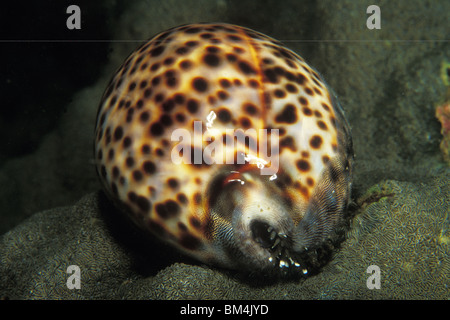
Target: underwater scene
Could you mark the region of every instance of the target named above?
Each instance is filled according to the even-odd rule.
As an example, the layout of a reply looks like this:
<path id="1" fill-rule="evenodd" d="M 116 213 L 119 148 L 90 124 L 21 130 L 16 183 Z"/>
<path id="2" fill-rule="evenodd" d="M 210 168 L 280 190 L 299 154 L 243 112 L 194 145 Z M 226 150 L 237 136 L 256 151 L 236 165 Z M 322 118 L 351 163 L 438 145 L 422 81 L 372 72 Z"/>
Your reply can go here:
<path id="1" fill-rule="evenodd" d="M 95 1 L 46 1 L 2 4 L 0 38 L 2 60 L 0 122 L 0 300 L 90 300 L 94 299 L 205 300 L 448 300 L 450 296 L 450 1 L 441 0 L 386 1 L 274 0 L 103 0 Z M 233 310 L 263 316 L 268 309 Z M 199 314 L 202 310 L 179 309 L 179 314 Z"/>

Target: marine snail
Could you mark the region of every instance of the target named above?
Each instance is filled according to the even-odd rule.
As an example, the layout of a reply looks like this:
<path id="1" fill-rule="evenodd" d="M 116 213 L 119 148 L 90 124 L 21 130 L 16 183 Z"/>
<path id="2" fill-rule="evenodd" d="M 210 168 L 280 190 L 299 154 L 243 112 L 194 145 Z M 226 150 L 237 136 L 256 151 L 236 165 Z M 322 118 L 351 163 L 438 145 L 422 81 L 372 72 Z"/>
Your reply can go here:
<path id="1" fill-rule="evenodd" d="M 208 24 L 191 24 L 173 28 L 158 34 L 132 53 L 113 77 L 103 96 L 97 117 L 95 136 L 95 155 L 97 171 L 106 192 L 123 211 L 139 226 L 202 262 L 227 268 L 274 275 L 309 274 L 319 267 L 318 252 L 344 222 L 351 191 L 353 152 L 349 125 L 336 98 L 317 72 L 298 55 L 270 37 L 244 27 L 220 23 Z"/>

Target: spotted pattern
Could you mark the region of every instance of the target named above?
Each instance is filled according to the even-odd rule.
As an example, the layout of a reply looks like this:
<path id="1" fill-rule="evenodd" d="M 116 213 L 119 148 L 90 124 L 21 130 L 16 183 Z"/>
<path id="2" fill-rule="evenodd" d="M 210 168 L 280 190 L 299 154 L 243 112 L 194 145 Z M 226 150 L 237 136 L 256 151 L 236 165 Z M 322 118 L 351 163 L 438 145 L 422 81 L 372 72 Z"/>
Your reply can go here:
<path id="1" fill-rule="evenodd" d="M 97 116 L 95 143 L 96 168 L 106 192 L 138 225 L 202 261 L 235 269 L 278 274 L 292 273 L 309 274 L 312 268 L 304 257 L 308 251 L 320 247 L 343 221 L 350 195 L 353 154 L 349 127 L 336 99 L 320 76 L 299 56 L 274 39 L 252 30 L 230 24 L 193 24 L 170 29 L 157 35 L 132 53 L 117 72 L 106 89 Z M 270 152 L 279 155 L 278 164 L 260 146 L 271 146 L 272 141 L 279 141 Z M 270 174 L 261 174 L 261 167 L 272 168 Z M 180 133 L 189 133 L 190 140 L 181 139 Z M 259 129 L 267 129 L 265 136 L 259 134 Z"/>

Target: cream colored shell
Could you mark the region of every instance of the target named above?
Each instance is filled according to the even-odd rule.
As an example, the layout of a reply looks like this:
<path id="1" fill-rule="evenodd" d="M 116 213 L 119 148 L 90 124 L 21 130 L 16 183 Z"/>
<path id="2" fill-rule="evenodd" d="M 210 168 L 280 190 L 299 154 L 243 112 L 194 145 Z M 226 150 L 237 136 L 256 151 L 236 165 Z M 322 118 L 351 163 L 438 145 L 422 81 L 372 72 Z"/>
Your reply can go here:
<path id="1" fill-rule="evenodd" d="M 242 270 L 283 273 L 289 268 L 305 273 L 311 268 L 304 257 L 307 250 L 320 246 L 342 222 L 350 194 L 353 155 L 350 131 L 340 106 L 319 75 L 302 58 L 273 39 L 250 29 L 228 24 L 194 24 L 174 28 L 159 34 L 132 53 L 118 71 L 107 88 L 98 111 L 95 142 L 95 158 L 100 178 L 108 195 L 141 227 L 204 262 Z M 272 147 L 279 160 L 262 150 L 260 146 Z M 241 133 L 247 140 L 237 139 Z M 268 168 L 264 175 L 260 168 Z"/>

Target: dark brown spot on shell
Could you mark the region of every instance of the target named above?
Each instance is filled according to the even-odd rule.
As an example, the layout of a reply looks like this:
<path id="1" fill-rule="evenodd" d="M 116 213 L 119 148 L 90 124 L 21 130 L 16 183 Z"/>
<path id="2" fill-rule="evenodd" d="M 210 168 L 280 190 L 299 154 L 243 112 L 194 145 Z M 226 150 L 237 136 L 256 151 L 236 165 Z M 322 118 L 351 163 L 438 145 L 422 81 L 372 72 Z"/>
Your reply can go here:
<path id="1" fill-rule="evenodd" d="M 184 60 L 180 62 L 180 68 L 184 70 L 187 70 L 191 68 L 192 66 L 192 62 L 188 60 Z"/>
<path id="2" fill-rule="evenodd" d="M 307 80 L 306 76 L 301 73 L 298 73 L 296 79 L 295 78 L 296 83 L 300 84 L 301 85 L 307 81 Z"/>
<path id="3" fill-rule="evenodd" d="M 155 206 L 155 210 L 159 217 L 163 219 L 168 219 L 172 217 L 176 216 L 181 213 L 181 209 L 177 202 L 173 200 L 168 200 L 163 203 L 157 203 Z"/>
<path id="4" fill-rule="evenodd" d="M 157 76 L 153 78 L 152 81 L 151 80 L 153 86 L 155 86 L 159 85 L 159 84 L 161 80 L 162 79 L 158 76 Z"/>
<path id="5" fill-rule="evenodd" d="M 228 54 L 227 53 L 226 58 L 229 62 L 235 62 L 237 60 L 237 56 L 234 54 Z"/>
<path id="6" fill-rule="evenodd" d="M 165 72 L 166 84 L 169 87 L 173 88 L 174 87 L 178 84 L 177 75 L 175 71 L 173 70 L 169 70 Z"/>
<path id="7" fill-rule="evenodd" d="M 142 173 L 138 170 L 134 170 L 132 175 L 133 175 L 134 180 L 137 181 L 141 181 L 143 177 Z"/>
<path id="8" fill-rule="evenodd" d="M 291 124 L 296 122 L 297 120 L 297 112 L 295 106 L 291 104 L 286 104 L 282 112 L 277 115 L 275 119 L 278 123 L 287 123 Z"/>
<path id="9" fill-rule="evenodd" d="M 330 121 L 332 124 L 335 129 L 336 127 L 336 118 L 334 116 L 330 116 Z"/>
<path id="10" fill-rule="evenodd" d="M 151 202 L 146 198 L 142 196 L 138 196 L 136 200 L 136 203 L 137 205 L 142 211 L 147 212 L 150 210 L 151 206 Z"/>
<path id="11" fill-rule="evenodd" d="M 213 37 L 214 35 L 211 33 L 204 33 L 199 36 L 204 39 L 209 39 Z"/>
<path id="12" fill-rule="evenodd" d="M 313 90 L 311 88 L 307 87 L 303 90 L 308 94 L 308 95 L 313 96 L 314 94 Z"/>
<path id="13" fill-rule="evenodd" d="M 123 130 L 121 126 L 119 126 L 115 129 L 114 134 L 114 141 L 117 141 L 121 139 L 123 135 Z"/>
<path id="14" fill-rule="evenodd" d="M 158 121 L 150 126 L 150 133 L 154 136 L 161 136 L 164 132 L 164 127 Z"/>
<path id="15" fill-rule="evenodd" d="M 154 63 L 150 68 L 151 72 L 152 70 L 153 72 L 158 70 L 160 66 L 160 64 L 158 63 Z"/>
<path id="16" fill-rule="evenodd" d="M 167 231 L 161 223 L 151 220 L 148 222 L 148 226 L 151 231 L 155 234 L 163 238 L 167 238 L 168 233 Z"/>
<path id="17" fill-rule="evenodd" d="M 305 116 L 312 116 L 313 112 L 312 111 L 309 107 L 306 106 L 302 108 L 302 111 Z"/>
<path id="18" fill-rule="evenodd" d="M 180 245 L 189 250 L 197 250 L 201 243 L 200 239 L 188 233 L 182 235 L 179 241 Z"/>
<path id="19" fill-rule="evenodd" d="M 126 160 L 126 165 L 128 168 L 132 168 L 134 166 L 135 162 L 133 158 L 131 157 L 127 157 Z"/>
<path id="20" fill-rule="evenodd" d="M 174 60 L 172 57 L 167 57 L 169 58 L 166 58 L 163 62 L 164 65 L 169 66 L 172 64 L 173 64 Z"/>
<path id="21" fill-rule="evenodd" d="M 275 97 L 280 98 L 284 98 L 286 95 L 285 91 L 280 89 L 276 89 L 274 92 Z"/>
<path id="22" fill-rule="evenodd" d="M 221 79 L 219 82 L 220 86 L 222 86 L 224 88 L 229 88 L 231 86 L 231 82 L 227 79 Z"/>
<path id="23" fill-rule="evenodd" d="M 279 79 L 278 80 L 278 75 L 276 73 L 273 69 L 266 69 L 263 73 L 266 81 L 269 82 L 274 83 L 278 83 Z"/>
<path id="24" fill-rule="evenodd" d="M 194 47 L 198 46 L 199 42 L 197 41 L 187 41 L 185 45 L 189 47 Z"/>
<path id="25" fill-rule="evenodd" d="M 208 83 L 206 79 L 201 77 L 197 77 L 193 79 L 192 84 L 193 88 L 197 91 L 202 93 L 207 91 L 208 87 Z"/>
<path id="26" fill-rule="evenodd" d="M 183 232 L 189 231 L 188 230 L 188 229 L 186 225 L 182 222 L 181 221 L 177 223 L 178 229 L 182 231 Z"/>
<path id="27" fill-rule="evenodd" d="M 175 101 L 172 99 L 167 99 L 162 105 L 162 107 L 164 111 L 164 112 L 168 113 L 172 111 L 174 109 L 175 105 Z"/>
<path id="28" fill-rule="evenodd" d="M 309 142 L 311 147 L 314 149 L 319 149 L 321 147 L 323 140 L 320 136 L 316 135 L 314 135 L 310 140 Z"/>
<path id="29" fill-rule="evenodd" d="M 160 157 L 163 157 L 164 155 L 164 151 L 160 148 L 156 148 L 155 150 L 155 154 Z"/>
<path id="30" fill-rule="evenodd" d="M 182 46 L 178 48 L 174 51 L 179 55 L 183 55 L 187 54 L 190 50 L 189 51 L 189 47 Z"/>
<path id="31" fill-rule="evenodd" d="M 183 193 L 179 193 L 177 196 L 178 201 L 183 204 L 187 204 L 188 202 L 188 200 L 185 194 Z"/>
<path id="32" fill-rule="evenodd" d="M 159 45 L 161 46 L 158 46 L 154 48 L 149 52 L 152 57 L 155 57 L 160 55 L 164 52 L 165 48 L 163 45 Z"/>
<path id="33" fill-rule="evenodd" d="M 330 108 L 326 103 L 323 103 L 321 104 L 323 108 L 325 111 L 330 112 L 331 109 Z"/>
<path id="34" fill-rule="evenodd" d="M 193 199 L 193 200 L 196 205 L 200 205 L 202 201 L 202 197 L 201 193 L 198 192 L 194 194 Z"/>
<path id="35" fill-rule="evenodd" d="M 332 148 L 334 152 L 337 152 L 338 147 L 336 143 L 332 143 Z"/>
<path id="36" fill-rule="evenodd" d="M 298 91 L 297 87 L 291 84 L 287 84 L 285 87 L 288 92 L 292 93 L 296 93 Z"/>
<path id="37" fill-rule="evenodd" d="M 252 124 L 251 125 L 251 120 L 249 118 L 245 117 L 241 117 L 239 120 L 240 125 L 241 123 L 242 128 L 246 129 L 250 128 Z"/>
<path id="38" fill-rule="evenodd" d="M 172 125 L 173 123 L 173 121 L 170 115 L 166 114 L 163 114 L 160 118 L 160 122 L 163 126 L 168 127 Z"/>
<path id="39" fill-rule="evenodd" d="M 242 38 L 238 36 L 234 35 L 228 35 L 227 38 L 232 41 L 237 42 L 243 41 L 242 40 Z"/>
<path id="40" fill-rule="evenodd" d="M 143 146 L 142 144 L 141 150 L 143 154 L 150 154 L 151 150 L 150 146 L 146 144 L 144 144 Z"/>
<path id="41" fill-rule="evenodd" d="M 136 203 L 137 195 L 135 192 L 131 191 L 129 191 L 127 197 L 128 195 L 128 199 L 129 201 L 134 203 L 135 201 Z"/>
<path id="42" fill-rule="evenodd" d="M 238 64 L 238 68 L 239 68 L 241 72 L 248 76 L 249 75 L 256 74 L 256 71 L 248 62 L 244 61 L 240 61 Z"/>
<path id="43" fill-rule="evenodd" d="M 187 102 L 187 108 L 189 113 L 194 114 L 198 111 L 199 107 L 199 102 L 197 100 L 193 99 L 189 99 Z"/>
<path id="44" fill-rule="evenodd" d="M 317 121 L 317 124 L 319 128 L 323 130 L 327 130 L 328 128 L 326 124 L 322 120 L 318 120 L 320 121 Z"/>
<path id="45" fill-rule="evenodd" d="M 145 112 L 142 112 L 139 118 L 141 122 L 145 122 L 144 123 L 148 121 L 150 117 L 149 112 L 147 111 L 143 111 Z"/>
<path id="46" fill-rule="evenodd" d="M 116 166 L 114 166 L 112 170 L 112 175 L 114 179 L 117 179 L 119 177 L 120 173 L 120 171 L 118 167 Z"/>
<path id="47" fill-rule="evenodd" d="M 183 123 L 185 122 L 186 118 L 184 114 L 182 113 L 177 113 L 175 116 L 175 118 L 178 122 Z"/>
<path id="48" fill-rule="evenodd" d="M 208 53 L 203 58 L 203 62 L 209 66 L 212 67 L 217 67 L 220 63 L 220 59 L 216 54 Z"/>
<path id="49" fill-rule="evenodd" d="M 107 174 L 105 165 L 101 165 L 101 169 L 100 170 L 101 175 L 105 180 L 107 175 Z"/>
<path id="50" fill-rule="evenodd" d="M 184 104 L 185 100 L 185 96 L 181 93 L 178 93 L 174 95 L 174 97 L 173 101 L 177 104 Z"/>
<path id="51" fill-rule="evenodd" d="M 152 161 L 148 160 L 149 161 L 145 161 L 142 166 L 143 171 L 147 174 L 154 174 L 156 171 L 156 167 L 154 163 Z"/>
<path id="52" fill-rule="evenodd" d="M 250 79 L 249 81 L 248 79 L 248 84 L 250 87 L 255 88 L 255 89 L 259 87 L 259 83 L 258 81 L 254 79 Z"/>
<path id="53" fill-rule="evenodd" d="M 206 48 L 206 52 L 207 51 L 210 53 L 218 53 L 220 50 L 220 48 L 216 46 L 209 46 Z"/>
<path id="54" fill-rule="evenodd" d="M 178 188 L 179 184 L 178 180 L 175 178 L 169 178 L 167 182 L 170 188 L 174 189 Z"/>
<path id="55" fill-rule="evenodd" d="M 200 220 L 196 217 L 195 216 L 191 216 L 189 219 L 189 223 L 195 228 L 200 230 L 201 224 Z"/>
<path id="56" fill-rule="evenodd" d="M 225 100 L 229 97 L 228 93 L 222 90 L 220 90 L 217 92 L 217 96 L 220 98 L 218 99 Z"/>
<path id="57" fill-rule="evenodd" d="M 136 103 L 136 108 L 138 109 L 142 109 L 142 108 L 144 104 L 143 100 L 141 99 L 139 99 Z"/>
<path id="58" fill-rule="evenodd" d="M 128 89 L 129 91 L 133 91 L 136 87 L 136 83 L 135 82 L 131 82 L 129 85 Z"/>
<path id="59" fill-rule="evenodd" d="M 287 136 L 280 140 L 280 146 L 283 148 L 287 148 L 295 152 L 297 150 L 295 145 L 294 140 L 291 136 Z"/>
<path id="60" fill-rule="evenodd" d="M 108 160 L 109 160 L 111 161 L 114 157 L 115 152 L 113 148 L 111 148 L 108 152 Z"/>
<path id="61" fill-rule="evenodd" d="M 304 105 L 302 106 L 306 106 L 308 105 L 308 101 L 305 97 L 301 96 L 298 100 L 299 100 L 300 104 Z"/>
<path id="62" fill-rule="evenodd" d="M 310 170 L 311 169 L 310 165 L 308 161 L 303 159 L 301 159 L 296 162 L 296 165 L 299 171 L 306 172 Z"/>
<path id="63" fill-rule="evenodd" d="M 245 103 L 244 106 L 244 111 L 248 114 L 254 116 L 258 114 L 258 109 L 254 104 L 250 103 Z"/>
<path id="64" fill-rule="evenodd" d="M 299 188 L 298 189 L 303 196 L 305 197 L 309 197 L 309 191 L 307 187 L 302 185 L 301 185 L 297 187 Z"/>
<path id="65" fill-rule="evenodd" d="M 218 119 L 223 123 L 227 123 L 231 121 L 232 117 L 230 111 L 228 109 L 224 108 L 223 108 L 219 110 L 218 109 L 217 115 Z"/>
<path id="66" fill-rule="evenodd" d="M 211 95 L 209 96 L 208 97 L 208 102 L 210 105 L 214 105 L 217 99 L 213 96 Z"/>

